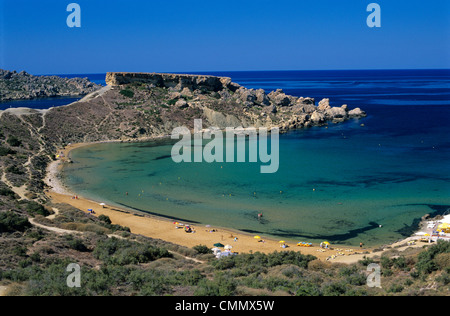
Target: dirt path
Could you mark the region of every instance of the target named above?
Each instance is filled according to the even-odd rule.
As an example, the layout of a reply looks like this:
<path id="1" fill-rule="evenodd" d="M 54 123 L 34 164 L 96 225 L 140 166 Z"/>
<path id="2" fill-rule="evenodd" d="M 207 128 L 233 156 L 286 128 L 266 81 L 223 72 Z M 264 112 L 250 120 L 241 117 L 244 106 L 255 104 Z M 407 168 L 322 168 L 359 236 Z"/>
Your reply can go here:
<path id="1" fill-rule="evenodd" d="M 29 222 L 34 226 L 47 230 L 48 230 L 61 235 L 68 234 L 75 234 L 82 235 L 83 233 L 84 232 L 80 232 L 71 230 L 67 230 L 55 227 L 50 226 L 46 226 L 42 224 L 37 223 L 33 218 L 29 218 Z"/>
<path id="2" fill-rule="evenodd" d="M 74 234 L 78 235 L 82 235 L 85 233 L 72 230 L 68 230 L 50 226 L 48 226 L 38 223 L 33 219 L 35 218 L 29 218 L 29 222 L 34 226 L 53 232 L 60 235 L 70 235 Z M 185 256 L 174 251 L 168 250 L 171 254 L 184 258 L 184 259 L 193 261 L 197 263 L 205 263 L 205 261 L 203 261 L 193 258 Z M 54 208 L 53 211 L 56 213 L 49 216 L 45 218 L 49 219 L 53 219 L 59 214 L 59 210 Z M 108 234 L 107 236 L 110 238 L 127 239 L 123 237 L 115 234 Z M 3 287 L 0 287 L 0 296 L 2 296 L 1 289 Z M 6 291 L 6 286 L 5 289 Z"/>

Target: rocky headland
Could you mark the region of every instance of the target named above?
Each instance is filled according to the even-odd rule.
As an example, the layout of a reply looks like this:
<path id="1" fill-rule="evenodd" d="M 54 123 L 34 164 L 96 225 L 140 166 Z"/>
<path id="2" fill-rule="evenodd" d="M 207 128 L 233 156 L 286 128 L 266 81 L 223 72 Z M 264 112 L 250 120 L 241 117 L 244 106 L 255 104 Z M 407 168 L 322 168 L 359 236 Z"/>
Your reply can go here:
<path id="1" fill-rule="evenodd" d="M 46 97 L 71 96 L 82 96 L 90 93 L 100 88 L 100 86 L 91 82 L 86 78 L 63 78 L 56 76 L 34 76 L 24 71 L 20 72 L 4 70 L 0 69 L 0 101 L 32 99 Z"/>
<path id="2" fill-rule="evenodd" d="M 48 164 L 54 159 L 55 152 L 70 143 L 86 143 L 108 141 L 137 141 L 170 135 L 174 127 L 185 126 L 193 129 L 194 119 L 202 119 L 205 127 L 213 126 L 221 128 L 230 127 L 277 127 L 283 132 L 290 130 L 341 122 L 353 118 L 361 118 L 366 115 L 360 108 L 350 109 L 345 105 L 333 108 L 327 98 L 317 103 L 313 98 L 289 96 L 280 90 L 267 93 L 262 89 L 248 89 L 232 82 L 231 78 L 197 75 L 138 73 L 108 73 L 106 77 L 107 87 L 102 87 L 81 80 L 78 93 L 92 92 L 81 100 L 66 106 L 57 107 L 46 110 L 18 109 L 13 108 L 0 112 L 0 160 L 1 182 L 24 196 L 37 199 L 46 187 L 43 181 Z M 53 77 L 35 77 L 30 75 L 2 71 L 2 77 L 17 83 L 16 89 L 9 89 L 1 94 L 19 98 L 32 88 L 28 83 L 39 79 L 41 91 L 53 90 L 44 82 L 48 82 L 56 89 L 53 83 L 59 80 Z M 66 83 L 80 81 L 71 79 L 60 79 Z"/>

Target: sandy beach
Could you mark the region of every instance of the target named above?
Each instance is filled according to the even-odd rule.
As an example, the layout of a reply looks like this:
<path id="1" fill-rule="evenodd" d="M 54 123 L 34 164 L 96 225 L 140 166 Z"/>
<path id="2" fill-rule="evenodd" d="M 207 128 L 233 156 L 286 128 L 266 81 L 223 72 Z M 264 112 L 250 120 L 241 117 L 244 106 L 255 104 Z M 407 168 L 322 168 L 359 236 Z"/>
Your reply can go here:
<path id="1" fill-rule="evenodd" d="M 329 249 L 322 249 L 316 243 L 311 247 L 302 247 L 292 243 L 286 243 L 287 248 L 282 248 L 279 240 L 261 235 L 261 239 L 255 239 L 253 235 L 218 227 L 207 227 L 200 225 L 190 225 L 196 232 L 187 234 L 180 224 L 190 224 L 184 223 L 174 224 L 173 220 L 110 206 L 101 206 L 99 201 L 93 201 L 80 196 L 75 199 L 73 194 L 63 185 L 58 176 L 59 171 L 70 157 L 70 152 L 74 149 L 91 144 L 80 144 L 72 144 L 57 152 L 60 158 L 49 165 L 45 181 L 50 188 L 46 193 L 53 203 L 63 203 L 71 205 L 87 213 L 88 209 L 92 209 L 96 216 L 105 215 L 109 217 L 113 224 L 129 227 L 132 233 L 163 240 L 176 244 L 188 247 L 203 245 L 213 248 L 215 243 L 232 246 L 232 251 L 238 253 L 262 252 L 269 253 L 276 251 L 299 251 L 305 254 L 311 254 L 322 260 L 328 260 L 332 262 L 353 263 L 366 257 L 378 256 L 381 252 L 373 252 L 374 248 L 363 248 L 338 245 L 333 246 Z M 410 238 L 390 246 L 398 246 L 406 243 Z M 420 242 L 417 246 L 424 246 Z"/>

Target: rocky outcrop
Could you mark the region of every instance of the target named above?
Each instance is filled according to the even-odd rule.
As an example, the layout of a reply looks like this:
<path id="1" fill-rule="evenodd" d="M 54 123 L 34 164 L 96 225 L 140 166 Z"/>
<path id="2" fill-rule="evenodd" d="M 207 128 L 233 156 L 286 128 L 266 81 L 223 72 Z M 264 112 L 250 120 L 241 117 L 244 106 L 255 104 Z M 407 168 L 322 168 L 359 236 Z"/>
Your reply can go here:
<path id="1" fill-rule="evenodd" d="M 169 103 L 178 109 L 200 109 L 206 119 L 221 126 L 226 122 L 243 125 L 248 124 L 256 126 L 278 127 L 284 130 L 294 129 L 327 124 L 328 121 L 337 123 L 352 118 L 364 117 L 365 113 L 359 109 L 349 111 L 347 105 L 339 107 L 332 107 L 328 98 L 322 99 L 316 107 L 315 98 L 305 97 L 298 97 L 287 95 L 283 90 L 278 89 L 267 94 L 264 89 L 248 89 L 232 82 L 230 78 L 200 75 L 169 74 L 151 73 L 108 73 L 106 77 L 106 83 L 111 86 L 124 88 L 137 87 L 142 91 L 151 91 L 155 88 L 160 88 L 168 92 Z"/>
<path id="2" fill-rule="evenodd" d="M 107 73 L 106 80 L 106 84 L 113 86 L 125 85 L 135 83 L 147 84 L 150 88 L 155 87 L 171 89 L 177 91 L 181 91 L 186 88 L 192 91 L 197 90 L 211 92 L 217 92 L 224 89 L 228 89 L 234 92 L 240 87 L 238 84 L 232 83 L 231 78 L 202 75 L 175 74 L 157 73 L 136 73 L 116 72 Z"/>
<path id="3" fill-rule="evenodd" d="M 4 70 L 0 69 L 0 101 L 30 99 L 46 97 L 69 96 L 84 96 L 101 88 L 101 86 L 91 82 L 86 78 L 63 78 L 56 76 L 33 76 L 24 71 L 20 72 Z"/>
<path id="4" fill-rule="evenodd" d="M 356 108 L 348 112 L 348 116 L 351 118 L 356 118 L 366 116 L 366 113 L 359 108 Z"/>

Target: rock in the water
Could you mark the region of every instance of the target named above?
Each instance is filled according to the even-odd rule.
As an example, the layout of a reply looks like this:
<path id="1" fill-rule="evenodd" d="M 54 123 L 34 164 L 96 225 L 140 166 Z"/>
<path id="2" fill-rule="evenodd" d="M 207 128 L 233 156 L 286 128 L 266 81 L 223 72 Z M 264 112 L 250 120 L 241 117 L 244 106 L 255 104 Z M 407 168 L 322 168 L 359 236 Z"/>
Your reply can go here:
<path id="1" fill-rule="evenodd" d="M 366 113 L 359 108 L 356 108 L 348 112 L 348 116 L 351 118 L 363 117 L 366 116 Z"/>
<path id="2" fill-rule="evenodd" d="M 343 118 L 347 117 L 347 112 L 341 107 L 332 107 L 325 112 L 328 117 L 332 119 L 339 118 Z"/>

